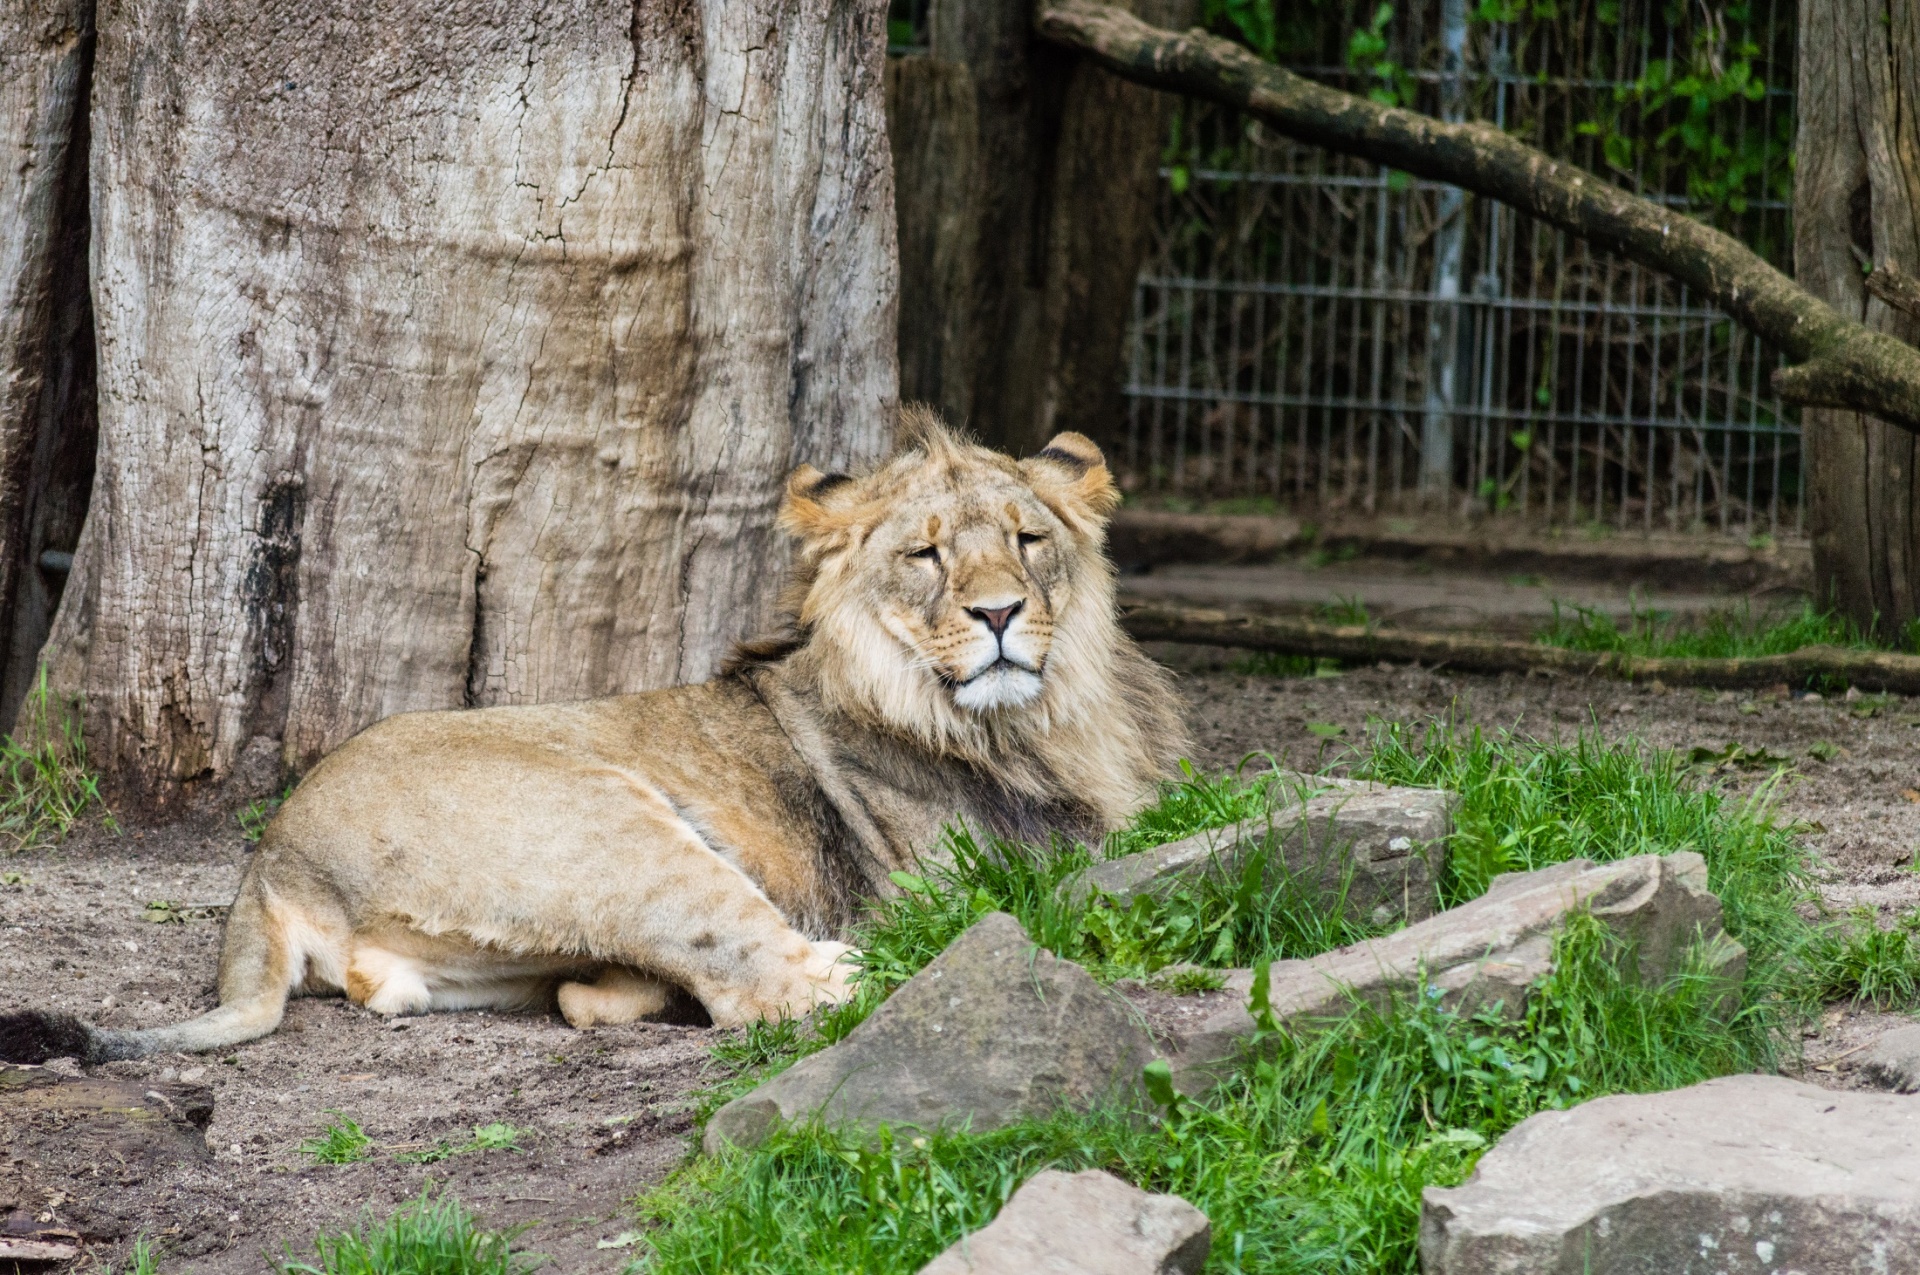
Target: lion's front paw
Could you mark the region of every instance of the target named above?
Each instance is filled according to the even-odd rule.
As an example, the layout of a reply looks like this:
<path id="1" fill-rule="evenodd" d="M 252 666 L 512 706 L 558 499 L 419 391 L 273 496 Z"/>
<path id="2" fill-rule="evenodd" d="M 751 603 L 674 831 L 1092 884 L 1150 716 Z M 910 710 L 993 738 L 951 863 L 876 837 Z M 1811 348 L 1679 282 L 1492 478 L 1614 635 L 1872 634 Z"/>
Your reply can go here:
<path id="1" fill-rule="evenodd" d="M 849 999 L 853 991 L 852 981 L 858 972 L 857 950 L 845 943 L 822 941 L 811 943 L 811 953 L 805 970 L 813 989 L 813 1005 L 837 1005 Z"/>

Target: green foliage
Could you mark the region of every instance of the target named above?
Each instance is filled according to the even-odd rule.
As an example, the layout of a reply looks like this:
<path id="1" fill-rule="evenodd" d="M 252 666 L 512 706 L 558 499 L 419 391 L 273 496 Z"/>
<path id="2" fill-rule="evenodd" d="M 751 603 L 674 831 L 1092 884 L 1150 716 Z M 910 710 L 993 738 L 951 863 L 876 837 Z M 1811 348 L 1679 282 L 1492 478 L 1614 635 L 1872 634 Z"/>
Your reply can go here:
<path id="1" fill-rule="evenodd" d="M 1626 178 L 1637 178 L 1650 161 L 1682 169 L 1688 201 L 1707 212 L 1744 213 L 1753 198 L 1792 199 L 1792 122 L 1789 112 L 1778 112 L 1773 130 L 1743 128 L 1742 106 L 1765 99 L 1768 89 L 1755 65 L 1763 50 L 1749 37 L 1729 38 L 1727 18 L 1745 25 L 1749 16 L 1746 6 L 1731 6 L 1720 22 L 1705 21 L 1692 31 L 1692 47 L 1684 57 L 1650 59 L 1638 80 L 1615 90 L 1612 103 L 1601 108 L 1600 117 L 1580 123 L 1575 132 L 1598 139 L 1605 164 Z M 1685 21 L 1684 9 L 1669 21 Z"/>
<path id="2" fill-rule="evenodd" d="M 1368 26 L 1355 28 L 1351 33 L 1346 51 L 1347 64 L 1369 85 L 1367 95 L 1371 100 L 1389 107 L 1415 105 L 1417 83 L 1411 70 L 1389 57 L 1390 42 L 1387 31 L 1395 15 L 1393 5 L 1383 2 L 1376 7 Z"/>
<path id="3" fill-rule="evenodd" d="M 372 1140 L 356 1121 L 336 1110 L 329 1110 L 327 1114 L 334 1117 L 321 1136 L 303 1141 L 298 1150 L 320 1164 L 337 1165 L 351 1164 L 371 1158 L 374 1151 Z"/>
<path id="4" fill-rule="evenodd" d="M 235 817 L 241 829 L 243 839 L 249 843 L 258 843 L 280 807 L 292 793 L 293 787 L 290 783 L 278 796 L 270 796 L 257 799 L 236 813 Z"/>
<path id="5" fill-rule="evenodd" d="M 1749 605 L 1712 612 L 1696 625 L 1681 625 L 1671 613 L 1633 606 L 1624 629 L 1611 615 L 1600 610 L 1554 603 L 1553 621 L 1536 636 L 1542 644 L 1583 651 L 1614 652 L 1639 657 L 1746 658 L 1787 653 L 1820 643 L 1854 649 L 1872 649 L 1876 643 L 1847 617 L 1820 610 L 1803 601 L 1797 608 L 1755 614 Z"/>
<path id="6" fill-rule="evenodd" d="M 1278 43 L 1278 28 L 1273 0 L 1202 0 L 1202 22 L 1208 29 L 1227 34 L 1270 61 L 1275 57 Z"/>
<path id="7" fill-rule="evenodd" d="M 107 827 L 115 827 L 111 812 L 104 812 L 96 778 L 89 766 L 77 700 L 56 701 L 43 665 L 24 705 L 24 730 L 0 739 L 0 839 L 17 851 L 63 838 L 92 807 L 102 807 Z"/>
<path id="8" fill-rule="evenodd" d="M 291 1252 L 280 1268 L 283 1275 L 525 1275 L 542 1263 L 538 1256 L 515 1251 L 511 1244 L 518 1233 L 481 1230 L 457 1201 L 446 1196 L 436 1200 L 425 1192 L 416 1200 L 404 1206 L 382 1224 L 368 1218 L 352 1231 L 315 1238 L 316 1264 L 294 1261 Z"/>

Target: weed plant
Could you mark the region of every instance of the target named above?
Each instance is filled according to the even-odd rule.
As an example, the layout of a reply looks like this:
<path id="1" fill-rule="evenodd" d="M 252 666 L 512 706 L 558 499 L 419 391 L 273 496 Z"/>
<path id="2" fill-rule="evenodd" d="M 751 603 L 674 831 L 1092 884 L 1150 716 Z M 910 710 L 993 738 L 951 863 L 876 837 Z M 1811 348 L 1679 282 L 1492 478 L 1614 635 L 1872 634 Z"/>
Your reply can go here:
<path id="1" fill-rule="evenodd" d="M 1462 799 L 1444 893 L 1449 904 L 1475 898 L 1499 872 L 1688 849 L 1702 854 L 1731 932 L 1750 948 L 1748 981 L 1735 993 L 1692 961 L 1661 987 L 1645 987 L 1609 929 L 1577 916 L 1558 937 L 1554 969 L 1518 1023 L 1454 1014 L 1424 992 L 1383 1007 L 1356 1004 L 1346 1019 L 1295 1036 L 1265 1018 L 1261 1037 L 1236 1076 L 1201 1100 L 1177 1098 L 1161 1077 L 1157 1110 L 1145 1122 L 1116 1113 L 1064 1116 L 996 1131 L 850 1142 L 818 1128 L 787 1128 L 759 1150 L 697 1161 L 640 1202 L 648 1239 L 643 1271 L 913 1271 L 964 1233 L 987 1223 L 1015 1187 L 1040 1168 L 1102 1167 L 1149 1189 L 1178 1192 L 1209 1213 L 1216 1238 L 1209 1271 L 1413 1272 L 1420 1190 L 1462 1181 L 1483 1149 L 1526 1115 L 1604 1094 L 1669 1089 L 1727 1073 L 1775 1069 L 1800 1010 L 1839 987 L 1837 970 L 1876 970 L 1854 982 L 1898 992 L 1887 940 L 1855 928 L 1846 943 L 1807 924 L 1795 908 L 1811 899 L 1803 850 L 1771 809 L 1772 788 L 1739 800 L 1702 787 L 1684 764 L 1665 754 L 1590 737 L 1562 746 L 1434 722 L 1418 728 L 1380 727 L 1352 759 L 1360 777 L 1458 790 Z M 950 867 L 901 881 L 903 895 L 872 914 L 861 935 L 868 961 L 854 1001 L 807 1024 L 762 1025 L 730 1047 L 727 1059 L 760 1075 L 843 1034 L 978 916 L 996 908 L 1016 915 L 1036 941 L 1105 975 L 1189 964 L 1239 965 L 1322 950 L 1364 930 L 1270 875 L 1210 883 L 1159 905 L 1064 904 L 1057 884 L 1094 860 L 1086 847 L 1017 847 L 957 833 Z M 1243 772 L 1215 780 L 1189 773 L 1104 850 L 1130 852 L 1208 826 L 1257 820 L 1294 795 L 1275 774 Z M 715 1091 L 714 1104 L 753 1081 Z"/>
<path id="2" fill-rule="evenodd" d="M 60 701 L 52 692 L 43 666 L 23 708 L 23 730 L 0 738 L 0 839 L 17 851 L 63 838 L 90 809 L 103 808 L 97 778 L 90 769 L 76 702 Z M 110 811 L 104 817 L 108 827 L 114 826 Z"/>
<path id="3" fill-rule="evenodd" d="M 356 1121 L 336 1110 L 329 1110 L 327 1114 L 334 1117 L 320 1136 L 303 1141 L 299 1148 L 301 1153 L 313 1159 L 317 1164 L 338 1165 L 352 1164 L 371 1158 L 374 1152 L 373 1141 Z"/>
<path id="4" fill-rule="evenodd" d="M 351 1231 L 316 1238 L 314 1263 L 295 1261 L 290 1251 L 280 1268 L 282 1275 L 526 1275 L 542 1263 L 538 1255 L 515 1251 L 512 1244 L 518 1233 L 481 1230 L 457 1201 L 447 1197 L 436 1199 L 425 1193 L 381 1224 L 368 1219 Z"/>

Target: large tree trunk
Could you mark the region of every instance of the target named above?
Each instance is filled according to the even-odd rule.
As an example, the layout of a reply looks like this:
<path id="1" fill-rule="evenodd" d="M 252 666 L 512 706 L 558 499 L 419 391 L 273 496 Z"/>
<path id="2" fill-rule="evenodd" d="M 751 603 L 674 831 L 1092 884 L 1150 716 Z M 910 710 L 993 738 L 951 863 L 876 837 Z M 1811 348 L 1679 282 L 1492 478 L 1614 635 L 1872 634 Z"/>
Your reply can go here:
<path id="1" fill-rule="evenodd" d="M 9 721 L 24 695 L 84 516 L 94 452 L 92 321 L 87 289 L 87 99 L 93 48 L 93 0 L 13 0 L 0 6 L 0 645 L 0 721 Z"/>
<path id="2" fill-rule="evenodd" d="M 1920 322 L 1867 294 L 1856 252 L 1909 275 L 1920 272 L 1920 53 L 1920 7 L 1874 0 L 1800 0 L 1794 243 L 1798 282 L 1845 314 L 1913 343 L 1920 334 Z M 1892 634 L 1920 614 L 1920 452 L 1913 433 L 1856 411 L 1808 410 L 1804 424 L 1809 520 L 1818 593 L 1861 624 Z"/>
<path id="3" fill-rule="evenodd" d="M 902 390 L 907 397 L 931 401 L 996 445 L 1017 451 L 1035 448 L 1061 429 L 1109 437 L 1121 409 L 1122 353 L 1133 286 L 1151 234 L 1158 165 L 1172 102 L 1035 39 L 1032 0 L 936 0 L 931 11 L 931 56 L 903 59 L 891 73 L 890 97 L 902 243 Z M 1198 8 L 1191 0 L 1135 0 L 1133 7 L 1153 21 L 1184 25 Z"/>
<path id="4" fill-rule="evenodd" d="M 895 402 L 895 252 L 883 106 L 884 6 L 877 0 L 704 0 L 694 3 L 203 0 L 198 6 L 103 0 L 99 13 L 92 172 L 101 444 L 92 508 L 47 653 L 57 686 L 84 694 L 95 757 L 153 798 L 260 758 L 299 769 L 367 723 L 401 710 L 551 700 L 706 678 L 733 640 L 767 623 L 786 557 L 772 522 L 785 473 L 799 461 L 844 468 L 883 451 Z"/>

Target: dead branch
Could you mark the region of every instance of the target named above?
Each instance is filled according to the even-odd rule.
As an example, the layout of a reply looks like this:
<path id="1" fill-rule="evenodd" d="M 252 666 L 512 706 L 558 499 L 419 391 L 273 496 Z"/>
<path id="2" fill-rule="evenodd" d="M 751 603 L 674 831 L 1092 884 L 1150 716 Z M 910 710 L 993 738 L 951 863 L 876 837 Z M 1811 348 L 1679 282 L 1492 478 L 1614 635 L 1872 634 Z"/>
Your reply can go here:
<path id="1" fill-rule="evenodd" d="M 1489 196 L 1680 281 L 1708 298 L 1795 363 L 1774 373 L 1775 389 L 1790 402 L 1866 412 L 1920 433 L 1920 352 L 1843 315 L 1803 289 L 1734 238 L 1677 211 L 1630 194 L 1574 165 L 1559 162 L 1486 123 L 1451 124 L 1323 86 L 1264 61 L 1240 46 L 1197 30 L 1181 34 L 1151 26 L 1119 8 L 1086 0 L 1040 0 L 1034 19 L 1041 38 L 1082 52 L 1119 76 L 1156 88 L 1209 98 L 1245 109 L 1285 136 Z"/>
<path id="2" fill-rule="evenodd" d="M 1224 646 L 1287 655 L 1333 658 L 1358 663 L 1384 661 L 1438 665 L 1465 672 L 1490 673 L 1542 671 L 1568 675 L 1611 677 L 1642 683 L 1748 690 L 1780 684 L 1803 686 L 1816 679 L 1833 679 L 1867 690 L 1920 695 L 1920 656 L 1813 645 L 1788 654 L 1744 659 L 1646 658 L 1607 652 L 1584 652 L 1520 641 L 1487 638 L 1457 633 L 1384 630 L 1200 608 L 1153 604 L 1128 607 L 1123 613 L 1123 626 L 1136 640 Z"/>

